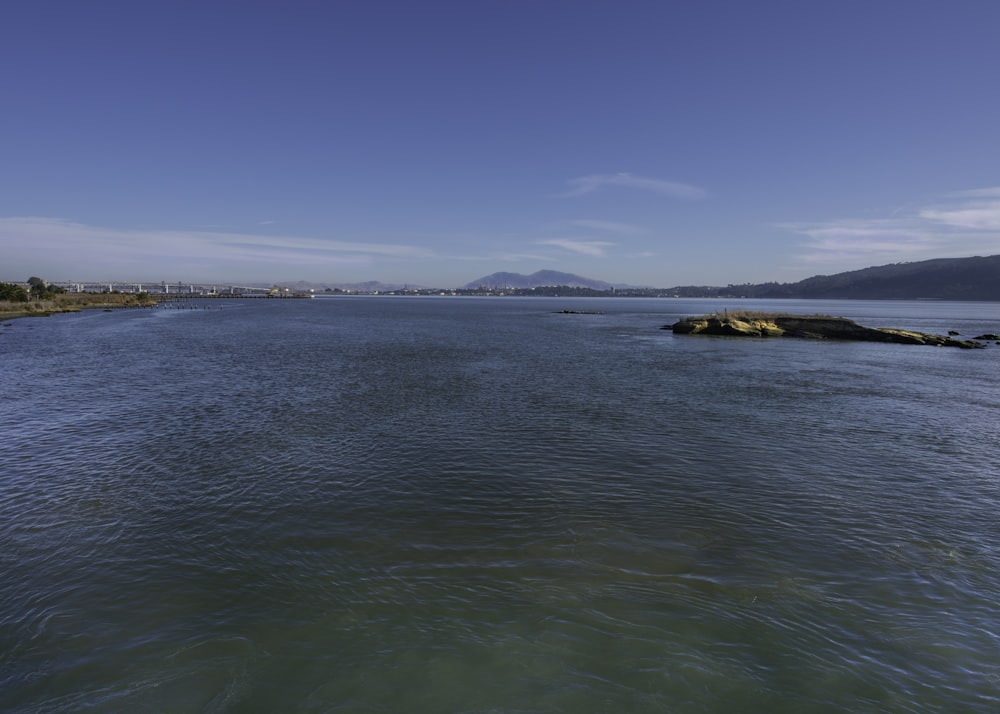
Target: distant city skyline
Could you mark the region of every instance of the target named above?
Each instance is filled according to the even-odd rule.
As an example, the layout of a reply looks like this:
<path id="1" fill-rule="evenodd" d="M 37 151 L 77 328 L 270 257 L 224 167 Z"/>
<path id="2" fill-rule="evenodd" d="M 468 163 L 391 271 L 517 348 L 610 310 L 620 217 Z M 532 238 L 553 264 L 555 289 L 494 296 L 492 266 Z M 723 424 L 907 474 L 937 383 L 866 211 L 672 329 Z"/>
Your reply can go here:
<path id="1" fill-rule="evenodd" d="M 103 281 L 350 284 L 370 281 L 450 289 L 498 271 L 528 274 L 548 268 L 613 283 L 659 287 L 795 280 L 889 263 L 1000 253 L 1000 95 L 993 87 L 1000 62 L 1000 4 L 986 0 L 811 3 L 776 1 L 535 3 L 400 2 L 270 4 L 82 3 L 59 0 L 5 8 L 0 57 L 5 99 L 0 175 L 0 280 Z"/>

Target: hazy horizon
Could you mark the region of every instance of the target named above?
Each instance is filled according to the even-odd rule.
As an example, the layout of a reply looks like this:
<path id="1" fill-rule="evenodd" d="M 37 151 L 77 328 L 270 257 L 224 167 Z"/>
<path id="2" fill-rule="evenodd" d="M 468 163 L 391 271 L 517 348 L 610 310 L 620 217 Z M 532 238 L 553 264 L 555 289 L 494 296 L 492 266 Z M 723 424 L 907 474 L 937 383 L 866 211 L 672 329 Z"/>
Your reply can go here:
<path id="1" fill-rule="evenodd" d="M 990 89 L 1000 58 L 1000 4 L 970 0 L 948 5 L 927 1 L 835 4 L 711 2 L 685 6 L 659 2 L 510 4 L 457 2 L 271 5 L 85 4 L 59 1 L 8 8 L 1 52 L 5 91 L 4 171 L 0 173 L 0 279 L 226 282 L 387 283 L 456 288 L 489 273 L 557 270 L 613 283 L 658 287 L 783 282 L 891 263 L 1000 253 L 999 95 Z"/>
<path id="2" fill-rule="evenodd" d="M 425 290 L 475 289 L 487 278 L 502 274 L 526 278 L 538 273 L 558 273 L 587 281 L 608 283 L 610 287 L 622 289 L 666 289 L 698 286 L 723 288 L 730 285 L 736 286 L 774 282 L 796 283 L 800 281 L 731 281 L 724 284 L 699 283 L 649 284 L 612 283 L 604 280 L 598 275 L 581 275 L 555 269 L 543 269 L 530 273 L 521 273 L 514 271 L 494 271 L 456 284 L 434 285 L 410 281 L 391 282 L 374 280 L 311 280 L 295 279 L 282 281 L 264 280 L 233 281 L 219 280 L 166 280 L 153 278 L 140 280 L 133 280 L 112 278 L 79 280 L 70 280 L 41 276 L 33 272 L 32 277 L 42 277 L 47 283 L 99 285 L 108 284 L 116 285 L 143 284 L 151 286 L 195 286 L 242 287 L 265 288 L 277 286 L 295 289 L 326 288 L 390 289 L 407 288 Z M 0 282 L 26 283 L 28 279 L 0 276 Z M 985 257 L 990 256 L 960 256 L 953 259 Z M 821 277 L 826 274 L 816 273 L 806 278 Z M 545 283 L 552 286 L 570 283 Z M 885 266 L 863 266 L 868 269 Z"/>

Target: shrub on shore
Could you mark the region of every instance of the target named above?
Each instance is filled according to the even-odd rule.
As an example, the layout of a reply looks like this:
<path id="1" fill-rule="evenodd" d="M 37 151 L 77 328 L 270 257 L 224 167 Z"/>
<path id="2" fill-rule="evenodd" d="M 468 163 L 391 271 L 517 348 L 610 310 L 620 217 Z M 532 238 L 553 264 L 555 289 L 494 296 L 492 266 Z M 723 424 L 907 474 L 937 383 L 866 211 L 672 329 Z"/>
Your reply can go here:
<path id="1" fill-rule="evenodd" d="M 30 297 L 28 292 L 23 286 L 10 283 L 0 282 L 0 303 L 12 302 L 15 303 L 24 303 L 29 301 Z"/>
<path id="2" fill-rule="evenodd" d="M 4 316 L 25 315 L 43 315 L 61 312 L 71 312 L 93 307 L 140 307 L 153 305 L 156 301 L 145 293 L 134 294 L 130 293 L 49 293 L 45 299 L 35 300 L 28 299 L 24 300 L 7 298 L 5 294 L 0 301 L 0 315 Z"/>

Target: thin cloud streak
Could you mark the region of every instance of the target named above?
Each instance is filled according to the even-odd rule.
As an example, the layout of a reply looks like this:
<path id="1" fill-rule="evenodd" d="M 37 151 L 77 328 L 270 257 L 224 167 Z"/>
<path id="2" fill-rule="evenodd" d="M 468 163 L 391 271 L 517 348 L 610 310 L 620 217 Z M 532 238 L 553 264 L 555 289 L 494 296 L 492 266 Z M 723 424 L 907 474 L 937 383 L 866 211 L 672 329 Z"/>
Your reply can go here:
<path id="1" fill-rule="evenodd" d="M 961 198 L 965 197 L 972 198 L 980 198 L 984 197 L 989 198 L 1000 198 L 1000 187 L 989 187 L 985 188 L 953 192 L 952 196 Z"/>
<path id="2" fill-rule="evenodd" d="M 557 197 L 566 198 L 581 196 L 593 193 L 606 186 L 618 186 L 636 189 L 684 200 L 697 200 L 705 198 L 707 194 L 703 188 L 689 184 L 671 181 L 635 176 L 629 173 L 620 173 L 616 174 L 597 174 L 579 177 L 569 180 L 570 190 L 556 195 Z"/>
<path id="3" fill-rule="evenodd" d="M 606 252 L 605 248 L 615 245 L 615 243 L 604 241 L 583 241 L 571 239 L 563 239 L 549 239 L 538 242 L 543 245 L 550 245 L 559 247 L 569 251 L 585 255 L 596 256 L 603 256 Z"/>
<path id="4" fill-rule="evenodd" d="M 608 232 L 623 235 L 639 235 L 646 232 L 642 227 L 626 223 L 602 220 L 586 219 L 577 219 L 564 222 L 564 225 L 572 227 L 604 232 Z"/>
<path id="5" fill-rule="evenodd" d="M 926 209 L 920 213 L 920 217 L 947 227 L 958 228 L 976 231 L 1000 231 L 1000 201 L 996 205 L 958 210 L 942 209 L 944 210 Z"/>
<path id="6" fill-rule="evenodd" d="M 802 245 L 803 252 L 795 259 L 798 263 L 810 265 L 864 265 L 966 255 L 995 253 L 1000 245 L 1000 188 L 984 188 L 952 194 L 951 199 L 940 204 L 918 208 L 906 214 L 894 212 L 892 217 L 884 219 L 845 219 L 823 222 L 780 223 L 780 228 L 796 233 L 807 239 Z"/>
<path id="7" fill-rule="evenodd" d="M 920 218 L 948 227 L 965 230 L 982 231 L 1000 231 L 1000 186 L 956 193 L 955 197 L 959 200 L 941 205 L 926 207 L 919 212 Z"/>
<path id="8" fill-rule="evenodd" d="M 490 262 L 494 261 L 505 262 L 540 261 L 550 262 L 554 260 L 551 256 L 531 253 L 497 253 L 495 254 L 479 255 L 453 256 L 449 259 L 467 262 Z"/>
<path id="9" fill-rule="evenodd" d="M 220 278 L 252 270 L 263 275 L 282 267 L 312 267 L 371 264 L 376 258 L 419 259 L 434 257 L 432 251 L 415 246 L 283 236 L 268 236 L 210 231 L 107 229 L 59 219 L 34 217 L 0 218 L 0 238 L 8 247 L 8 265 L 50 265 L 54 270 L 82 278 L 90 276 L 104 278 L 123 273 L 122 277 L 159 277 L 162 271 L 190 270 L 202 276 L 212 272 Z"/>

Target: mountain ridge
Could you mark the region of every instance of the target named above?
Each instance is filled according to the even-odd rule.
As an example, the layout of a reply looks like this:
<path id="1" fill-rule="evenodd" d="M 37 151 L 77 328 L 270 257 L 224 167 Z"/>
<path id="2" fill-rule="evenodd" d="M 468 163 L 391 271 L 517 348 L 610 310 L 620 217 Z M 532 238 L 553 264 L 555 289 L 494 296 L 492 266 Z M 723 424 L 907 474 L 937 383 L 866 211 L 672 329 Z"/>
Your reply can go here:
<path id="1" fill-rule="evenodd" d="M 794 283 L 770 283 L 727 286 L 726 291 L 756 298 L 845 299 L 920 299 L 1000 301 L 1000 255 L 959 258 L 945 258 L 881 265 L 829 275 L 816 275 Z"/>
<path id="2" fill-rule="evenodd" d="M 553 270 L 540 270 L 528 275 L 509 272 L 496 272 L 465 284 L 456 290 L 535 290 L 539 288 L 565 287 L 580 291 L 609 292 L 614 290 L 616 295 L 780 299 L 925 299 L 1000 302 L 1000 255 L 941 258 L 874 266 L 828 275 L 815 275 L 793 283 L 776 282 L 731 284 L 724 286 L 690 285 L 661 288 L 628 286 Z M 350 283 L 333 282 L 317 283 L 301 281 L 283 285 L 302 290 L 331 290 L 366 293 L 397 291 L 436 292 L 453 288 L 427 288 L 412 284 L 390 284 L 373 281 Z"/>
<path id="3" fill-rule="evenodd" d="M 606 291 L 616 288 L 630 293 L 671 295 L 681 297 L 724 297 L 814 299 L 928 299 L 970 301 L 1000 301 L 1000 255 L 943 258 L 880 265 L 828 275 L 815 275 L 793 283 L 774 282 L 735 284 L 724 286 L 679 286 L 668 288 L 631 288 L 573 274 L 549 270 L 541 270 L 529 275 L 505 272 L 494 273 L 466 284 L 463 289 L 535 289 L 541 287 L 561 286 Z"/>
<path id="4" fill-rule="evenodd" d="M 472 289 L 487 288 L 491 289 L 506 288 L 514 288 L 527 289 L 541 287 L 562 286 L 584 288 L 599 290 L 609 290 L 616 286 L 608 282 L 584 277 L 570 273 L 551 270 L 540 270 L 528 275 L 506 272 L 496 272 L 463 285 L 463 289 Z"/>

